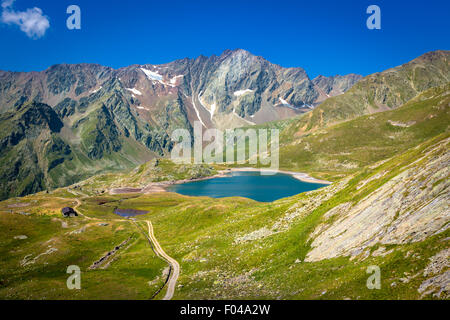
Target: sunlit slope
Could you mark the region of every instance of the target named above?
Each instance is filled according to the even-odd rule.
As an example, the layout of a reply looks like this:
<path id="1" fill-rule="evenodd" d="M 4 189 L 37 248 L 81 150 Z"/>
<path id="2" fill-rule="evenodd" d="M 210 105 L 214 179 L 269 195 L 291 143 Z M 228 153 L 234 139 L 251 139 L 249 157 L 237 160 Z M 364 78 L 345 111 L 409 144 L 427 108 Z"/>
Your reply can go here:
<path id="1" fill-rule="evenodd" d="M 282 133 L 280 152 L 280 166 L 285 169 L 305 171 L 327 179 L 333 179 L 359 170 L 363 167 L 393 156 L 419 144 L 424 141 L 449 130 L 450 116 L 450 84 L 430 89 L 398 108 L 392 110 L 359 117 L 355 119 L 298 136 L 288 129 Z"/>
<path id="2" fill-rule="evenodd" d="M 298 121 L 294 122 L 290 132 L 295 134 L 299 134 L 327 126 L 331 124 L 351 119 L 359 116 L 396 108 L 400 106 L 417 95 L 433 87 L 442 86 L 450 81 L 450 51 L 434 51 L 425 54 L 403 65 L 367 76 L 359 81 L 348 91 L 344 94 L 330 98 L 311 112 L 301 116 Z"/>

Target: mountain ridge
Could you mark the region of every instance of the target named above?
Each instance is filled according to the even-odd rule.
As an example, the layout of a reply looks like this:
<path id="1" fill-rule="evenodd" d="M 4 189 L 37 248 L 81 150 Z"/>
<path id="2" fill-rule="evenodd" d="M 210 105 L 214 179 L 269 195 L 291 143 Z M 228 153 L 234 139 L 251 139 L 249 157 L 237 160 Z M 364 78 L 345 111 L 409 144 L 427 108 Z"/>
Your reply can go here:
<path id="1" fill-rule="evenodd" d="M 285 68 L 271 63 L 244 50 L 228 50 L 219 56 L 187 58 L 160 65 L 134 65 L 116 70 L 96 64 L 55 65 L 42 72 L 22 73 L 0 72 L 0 115 L 16 108 L 34 103 L 44 103 L 55 111 L 63 125 L 59 132 L 48 132 L 52 139 L 46 138 L 50 145 L 56 145 L 52 154 L 56 161 L 45 162 L 39 149 L 29 147 L 26 152 L 21 146 L 31 144 L 32 140 L 22 137 L 23 143 L 9 149 L 7 156 L 3 151 L 1 159 L 7 169 L 1 180 L 5 185 L 12 182 L 17 183 L 15 190 L 5 187 L 8 191 L 2 196 L 23 195 L 30 181 L 19 178 L 19 170 L 7 171 L 14 166 L 23 167 L 23 153 L 29 153 L 30 167 L 35 168 L 39 187 L 34 191 L 67 185 L 101 172 L 131 169 L 152 158 L 168 156 L 173 145 L 170 136 L 174 129 L 185 128 L 192 133 L 194 121 L 200 121 L 204 128 L 215 128 L 224 129 L 251 125 L 295 116 L 305 112 L 299 119 L 287 120 L 292 124 L 281 134 L 284 145 L 298 136 L 299 128 L 305 125 L 313 127 L 318 114 L 323 119 L 323 110 L 327 110 L 326 119 L 340 121 L 363 114 L 364 110 L 355 109 L 352 104 L 367 96 L 366 90 L 383 93 L 383 86 L 376 83 L 377 74 L 367 76 L 360 80 L 357 75 L 310 79 L 303 68 Z M 404 65 L 418 65 L 420 71 L 415 82 L 420 90 L 447 81 L 448 63 L 441 61 L 449 52 L 440 51 L 420 57 Z M 395 78 L 393 89 L 402 88 L 402 82 L 409 75 L 403 72 Z M 320 96 L 319 87 L 327 94 L 336 94 L 314 108 Z M 333 102 L 343 100 L 345 108 L 335 107 Z M 407 101 L 416 94 L 409 94 L 395 102 Z M 373 78 L 373 87 L 366 88 L 368 80 Z M 388 70 L 381 74 L 392 72 Z"/>
<path id="2" fill-rule="evenodd" d="M 325 127 L 332 124 L 352 119 L 362 115 L 388 110 L 398 107 L 427 89 L 443 85 L 450 81 L 450 67 L 449 63 L 450 51 L 439 50 L 426 53 L 402 65 L 369 75 L 361 79 L 351 88 L 345 94 L 329 98 L 311 112 L 302 116 L 288 129 L 291 133 L 295 130 L 297 136 Z"/>
<path id="3" fill-rule="evenodd" d="M 89 90 L 97 90 L 105 78 L 110 77 L 122 78 L 120 76 L 140 68 L 166 68 L 171 69 L 167 74 L 168 78 L 176 72 L 187 71 L 194 74 L 196 70 L 206 76 L 212 72 L 205 69 L 209 67 L 217 67 L 228 60 L 240 60 L 248 65 L 258 64 L 267 69 L 272 69 L 273 73 L 281 73 L 280 78 L 284 76 L 291 80 L 301 80 L 306 81 L 307 88 L 304 90 L 311 90 L 311 93 L 303 92 L 298 97 L 279 94 L 270 102 L 282 108 L 289 104 L 302 112 L 301 108 L 308 104 L 312 104 L 319 93 L 315 91 L 310 79 L 303 68 L 298 67 L 292 68 L 285 68 L 270 62 L 262 57 L 253 55 L 248 51 L 241 49 L 226 50 L 219 56 L 213 55 L 209 57 L 201 56 L 193 59 L 187 58 L 180 59 L 167 63 L 155 65 L 149 64 L 136 64 L 116 69 L 94 63 L 65 64 L 67 63 L 53 65 L 42 71 L 21 72 L 7 71 L 0 71 L 0 81 L 4 83 L 0 90 L 0 105 L 3 109 L 15 103 L 24 103 L 20 100 L 24 97 L 46 103 L 53 106 L 62 101 L 58 95 L 65 94 L 65 98 L 69 97 L 74 99 L 88 95 Z M 206 85 L 198 80 L 198 74 L 193 76 L 197 88 L 193 88 L 198 95 Z M 10 91 L 11 87 L 16 87 L 21 85 L 24 87 L 20 95 L 13 96 Z M 14 83 L 8 84 L 8 77 L 19 78 Z M 184 88 L 183 92 L 192 94 L 189 88 Z M 275 86 L 277 87 L 287 81 L 278 79 L 277 81 L 283 81 Z M 211 101 L 206 101 L 206 110 L 210 105 Z M 33 88 L 33 82 L 39 82 L 35 85 L 41 88 Z M 279 97 L 286 101 L 283 106 Z M 48 92 L 42 89 L 47 85 Z M 74 84 L 78 84 L 76 88 L 71 88 Z M 228 96 L 232 96 L 234 92 L 229 92 Z M 206 97 L 206 100 L 212 99 L 215 97 Z M 245 82 L 245 77 L 238 80 Z M 246 116 L 245 112 L 241 111 L 241 115 Z M 65 78 L 58 75 L 64 73 Z M 163 85 L 171 85 L 162 81 Z M 166 77 L 164 73 L 159 76 Z M 297 89 L 290 87 L 292 91 Z M 249 88 L 239 88 L 244 90 Z M 6 95 L 9 100 L 4 97 Z"/>

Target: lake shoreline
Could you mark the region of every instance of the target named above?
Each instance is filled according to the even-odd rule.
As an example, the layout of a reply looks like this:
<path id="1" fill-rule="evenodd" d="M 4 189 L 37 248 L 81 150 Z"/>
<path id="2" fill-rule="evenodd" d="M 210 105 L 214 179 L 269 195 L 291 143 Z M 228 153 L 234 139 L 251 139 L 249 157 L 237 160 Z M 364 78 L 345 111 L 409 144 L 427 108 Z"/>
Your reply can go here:
<path id="1" fill-rule="evenodd" d="M 217 174 L 210 176 L 198 178 L 177 180 L 156 182 L 153 182 L 142 188 L 135 188 L 127 187 L 115 188 L 108 190 L 111 195 L 119 194 L 134 193 L 150 194 L 152 193 L 165 192 L 170 192 L 166 189 L 173 185 L 181 184 L 185 183 L 201 181 L 222 177 L 226 177 L 229 170 L 220 170 Z"/>
<path id="2" fill-rule="evenodd" d="M 232 168 L 231 171 L 234 172 L 259 172 L 263 171 L 268 172 L 272 172 L 275 174 L 279 173 L 283 174 L 287 174 L 298 180 L 309 183 L 315 183 L 327 185 L 331 184 L 332 182 L 315 178 L 308 175 L 308 174 L 300 172 L 288 171 L 270 169 L 262 168 L 253 168 L 250 167 L 246 168 Z"/>
<path id="3" fill-rule="evenodd" d="M 275 174 L 280 173 L 289 175 L 298 180 L 308 183 L 314 183 L 328 185 L 332 183 L 328 181 L 314 178 L 305 173 L 289 171 L 277 170 L 270 169 L 264 168 L 258 168 L 247 167 L 243 168 L 232 168 L 218 171 L 218 173 L 214 175 L 200 178 L 176 180 L 172 181 L 153 182 L 142 188 L 132 188 L 130 187 L 114 188 L 108 191 L 111 195 L 119 194 L 136 193 L 149 194 L 163 192 L 169 192 L 168 187 L 175 185 L 187 183 L 192 182 L 202 181 L 229 176 L 233 172 L 272 172 Z"/>

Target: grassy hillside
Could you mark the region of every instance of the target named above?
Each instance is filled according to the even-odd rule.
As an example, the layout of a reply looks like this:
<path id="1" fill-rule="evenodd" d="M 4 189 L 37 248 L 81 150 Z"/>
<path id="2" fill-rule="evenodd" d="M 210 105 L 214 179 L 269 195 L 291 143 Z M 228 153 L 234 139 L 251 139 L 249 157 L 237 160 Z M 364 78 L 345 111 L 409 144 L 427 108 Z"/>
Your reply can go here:
<path id="1" fill-rule="evenodd" d="M 139 166 L 132 170 L 121 173 L 109 173 L 97 175 L 84 181 L 77 183 L 77 187 L 83 190 L 83 192 L 91 195 L 107 191 L 113 188 L 129 187 L 130 188 L 143 188 L 152 183 L 156 183 L 161 182 L 198 179 L 215 175 L 223 167 L 216 165 L 192 165 L 176 164 L 170 160 L 166 159 L 154 159 Z"/>
<path id="2" fill-rule="evenodd" d="M 425 54 L 401 66 L 367 76 L 359 81 L 348 91 L 342 95 L 330 98 L 310 112 L 299 117 L 298 121 L 294 122 L 292 130 L 299 133 L 307 132 L 333 124 L 355 118 L 362 115 L 393 109 L 402 105 L 422 92 L 434 87 L 441 86 L 449 82 L 450 78 L 450 72 L 449 51 L 434 51 Z"/>
<path id="3" fill-rule="evenodd" d="M 426 140 L 449 130 L 450 116 L 450 84 L 440 87 L 430 89 L 397 109 L 360 117 L 356 119 L 311 132 L 296 136 L 295 128 L 289 127 L 282 134 L 280 152 L 280 168 L 308 172 L 326 179 L 334 179 L 358 171 L 363 167 L 393 156 L 419 144 Z"/>
<path id="4" fill-rule="evenodd" d="M 349 205 L 356 210 L 385 186 L 394 183 L 402 189 L 394 194 L 401 200 L 413 205 L 414 190 L 435 190 L 429 193 L 435 203 L 442 203 L 442 195 L 448 195 L 449 134 L 445 133 L 429 140 L 383 163 L 365 168 L 330 186 L 311 192 L 265 204 L 242 198 L 213 199 L 188 197 L 167 193 L 148 195 L 109 195 L 81 198 L 62 189 L 51 195 L 39 194 L 0 202 L 0 224 L 3 231 L 0 237 L 0 252 L 4 258 L 0 263 L 0 297 L 8 299 L 27 298 L 65 299 L 150 298 L 163 281 L 165 264 L 154 255 L 136 225 L 112 213 L 115 208 L 147 210 L 148 214 L 136 217 L 138 225 L 145 227 L 144 220 L 151 220 L 155 229 L 155 235 L 166 252 L 181 264 L 181 272 L 174 298 L 209 299 L 235 298 L 312 299 L 401 299 L 436 298 L 437 288 L 426 294 L 418 291 L 427 279 L 443 274 L 449 267 L 442 266 L 431 273 L 426 271 L 429 264 L 448 247 L 449 230 L 443 226 L 449 223 L 443 211 L 430 210 L 437 219 L 430 230 L 426 222 L 417 222 L 421 236 L 426 229 L 427 235 L 419 238 L 408 238 L 403 242 L 375 240 L 363 245 L 350 238 L 360 250 L 339 253 L 337 257 L 313 259 L 315 240 L 327 235 L 325 231 L 345 223 L 348 211 L 339 211 L 339 207 Z M 82 268 L 82 289 L 71 291 L 66 288 L 66 267 L 73 264 Z M 369 290 L 366 286 L 366 267 L 377 264 L 382 270 L 381 290 Z M 114 256 L 112 262 L 103 269 L 88 269 L 94 262 L 128 238 L 130 242 Z M 75 205 L 77 197 L 82 203 L 78 210 L 86 216 L 66 219 L 60 218 L 59 207 L 66 205 Z M 408 213 L 409 205 L 405 204 L 394 218 L 380 227 L 387 228 L 415 216 Z M 400 178 L 411 170 L 414 174 L 410 181 Z M 364 221 L 368 228 L 379 220 L 368 219 Z M 18 235 L 27 235 L 26 239 L 18 239 Z M 163 297 L 164 289 L 156 298 Z M 446 297 L 445 289 L 440 298 Z"/>

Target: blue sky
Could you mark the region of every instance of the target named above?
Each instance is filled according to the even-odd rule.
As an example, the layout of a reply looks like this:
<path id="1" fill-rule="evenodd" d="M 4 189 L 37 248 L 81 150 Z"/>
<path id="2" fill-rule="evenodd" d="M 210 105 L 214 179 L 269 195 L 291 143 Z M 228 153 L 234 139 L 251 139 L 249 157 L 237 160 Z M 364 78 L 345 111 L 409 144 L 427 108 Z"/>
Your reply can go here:
<path id="1" fill-rule="evenodd" d="M 33 30 L 13 23 L 0 23 L 0 39 L 2 46 L 0 53 L 0 69 L 16 71 L 39 71 L 58 63 L 97 63 L 117 68 L 133 64 L 159 64 L 186 57 L 194 58 L 200 55 L 218 55 L 225 49 L 243 48 L 272 62 L 287 67 L 303 67 L 310 76 L 355 73 L 365 75 L 404 63 L 428 51 L 440 49 L 450 50 L 450 1 L 432 0 L 423 1 L 337 0 L 330 1 L 274 0 L 231 0 L 223 1 L 185 0 L 159 1 L 147 0 L 110 1 L 96 0 L 41 0 L 0 0 L 12 3 L 5 9 L 16 14 L 37 7 L 49 21 L 49 27 L 40 24 L 41 38 L 33 39 Z M 381 30 L 368 30 L 366 26 L 366 7 L 376 3 L 381 9 Z M 66 26 L 66 8 L 74 3 L 81 8 L 81 30 L 68 30 Z"/>

